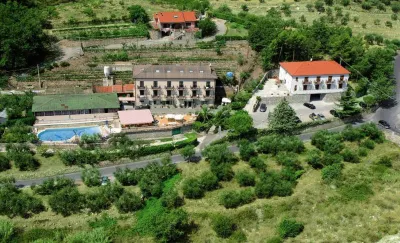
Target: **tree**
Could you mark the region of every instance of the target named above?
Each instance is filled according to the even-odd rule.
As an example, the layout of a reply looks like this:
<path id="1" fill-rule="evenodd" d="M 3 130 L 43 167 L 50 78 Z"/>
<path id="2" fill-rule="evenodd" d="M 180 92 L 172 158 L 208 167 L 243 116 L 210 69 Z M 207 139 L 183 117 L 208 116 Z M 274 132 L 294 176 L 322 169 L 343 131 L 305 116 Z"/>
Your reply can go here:
<path id="1" fill-rule="evenodd" d="M 5 156 L 2 154 L 0 154 L 0 172 L 5 171 L 11 168 L 10 160 Z"/>
<path id="2" fill-rule="evenodd" d="M 122 195 L 117 201 L 115 205 L 119 212 L 121 213 L 125 213 L 132 212 L 136 211 L 140 209 L 144 206 L 143 202 L 140 197 L 140 196 L 134 193 L 125 192 Z"/>
<path id="3" fill-rule="evenodd" d="M 249 10 L 248 6 L 246 4 L 242 4 L 244 5 L 241 5 L 241 9 L 246 12 L 250 11 Z"/>
<path id="4" fill-rule="evenodd" d="M 392 10 L 395 14 L 396 13 L 400 12 L 400 3 L 395 1 L 393 1 L 391 5 Z"/>
<path id="5" fill-rule="evenodd" d="M 267 15 L 267 17 L 258 19 L 256 21 L 249 29 L 248 37 L 249 43 L 253 49 L 259 52 L 269 45 L 278 35 L 284 28 L 285 24 L 282 18 L 274 16 Z"/>
<path id="6" fill-rule="evenodd" d="M 42 30 L 46 23 L 45 15 L 39 10 L 35 8 L 29 8 L 20 4 L 16 1 L 8 1 L 4 3 L 0 3 L 0 68 L 11 69 L 32 65 L 42 62 L 49 52 L 48 48 L 52 42 L 50 37 Z"/>
<path id="7" fill-rule="evenodd" d="M 33 186 L 32 188 L 35 193 L 41 195 L 50 195 L 57 191 L 58 191 L 66 187 L 75 187 L 75 183 L 73 179 L 68 178 L 64 177 L 59 177 L 55 178 L 51 178 L 44 180 L 42 184 L 40 185 Z"/>
<path id="8" fill-rule="evenodd" d="M 80 212 L 84 205 L 84 198 L 75 187 L 67 187 L 63 189 L 50 196 L 49 200 L 49 204 L 51 208 L 56 214 L 60 214 L 65 217 L 70 215 L 76 213 Z"/>
<path id="9" fill-rule="evenodd" d="M 190 224 L 188 214 L 184 210 L 180 209 L 176 209 L 174 210 L 168 211 L 160 216 L 156 218 L 154 233 L 156 239 L 161 242 L 175 242 L 179 240 L 183 239 L 187 232 Z"/>
<path id="10" fill-rule="evenodd" d="M 210 171 L 206 171 L 202 173 L 198 179 L 200 184 L 200 187 L 207 191 L 210 191 L 218 188 L 219 186 L 218 178 L 215 174 Z"/>
<path id="11" fill-rule="evenodd" d="M 34 156 L 30 153 L 17 153 L 16 155 L 15 153 L 13 160 L 16 167 L 18 167 L 20 171 L 31 171 L 36 170 L 39 166 L 40 165 L 37 159 L 33 157 Z"/>
<path id="12" fill-rule="evenodd" d="M 128 8 L 128 9 L 131 21 L 134 23 L 139 23 L 146 24 L 150 21 L 149 17 L 147 13 L 143 7 L 139 5 L 133 5 L 129 7 Z"/>
<path id="13" fill-rule="evenodd" d="M 350 85 L 348 86 L 346 91 L 341 97 L 339 104 L 335 104 L 339 107 L 339 109 L 335 109 L 339 117 L 344 118 L 356 115 L 360 113 L 361 111 L 356 100 L 354 92 Z"/>
<path id="14" fill-rule="evenodd" d="M 111 205 L 111 204 L 110 200 L 109 202 L 105 195 L 100 192 L 102 191 L 96 191 L 94 192 L 90 192 L 85 195 L 85 207 L 89 209 L 91 213 L 98 213 L 102 211 L 103 210 L 109 209 Z"/>
<path id="15" fill-rule="evenodd" d="M 227 144 L 223 144 L 209 145 L 203 150 L 202 154 L 211 164 L 232 163 L 236 162 L 236 159 L 233 153 L 228 149 Z"/>
<path id="16" fill-rule="evenodd" d="M 333 164 L 323 168 L 321 172 L 322 174 L 322 178 L 324 182 L 329 183 L 340 179 L 342 175 L 342 164 Z"/>
<path id="17" fill-rule="evenodd" d="M 282 99 L 278 105 L 276 107 L 272 113 L 271 111 L 268 117 L 269 125 L 270 129 L 279 134 L 284 134 L 289 135 L 294 133 L 296 129 L 297 125 L 296 113 L 286 100 L 287 99 Z"/>
<path id="18" fill-rule="evenodd" d="M 254 186 L 255 184 L 255 177 L 254 173 L 253 173 L 248 170 L 244 170 L 237 172 L 235 176 L 236 181 L 238 182 L 240 186 Z"/>
<path id="19" fill-rule="evenodd" d="M 161 204 L 165 207 L 169 209 L 177 208 L 183 205 L 184 201 L 182 197 L 181 198 L 176 190 L 171 190 L 166 193 L 165 192 L 161 198 Z"/>
<path id="20" fill-rule="evenodd" d="M 88 169 L 84 169 L 82 173 L 82 180 L 86 186 L 91 187 L 96 186 L 100 186 L 101 184 L 101 178 L 100 171 L 96 168 L 86 168 Z"/>
<path id="21" fill-rule="evenodd" d="M 194 145 L 188 145 L 186 146 L 180 150 L 180 153 L 185 160 L 187 161 L 191 161 L 191 159 L 195 154 L 195 149 Z"/>
<path id="22" fill-rule="evenodd" d="M 190 178 L 186 180 L 185 180 L 182 187 L 183 193 L 185 197 L 192 199 L 198 199 L 203 197 L 205 192 L 205 190 L 201 185 L 198 179 L 194 178 Z"/>
<path id="23" fill-rule="evenodd" d="M 315 2 L 314 5 L 315 9 L 319 12 L 323 12 L 325 11 L 324 2 L 320 0 L 319 0 Z"/>
<path id="24" fill-rule="evenodd" d="M 203 20 L 200 20 L 198 26 L 201 31 L 203 37 L 214 35 L 217 31 L 217 27 L 215 23 L 209 18 L 207 18 Z"/>
<path id="25" fill-rule="evenodd" d="M 241 110 L 236 112 L 232 115 L 232 116 L 228 118 L 227 122 L 229 129 L 231 129 L 233 134 L 236 136 L 242 136 L 249 133 L 252 130 L 253 126 L 253 120 L 251 116 L 249 115 L 247 111 Z"/>
<path id="26" fill-rule="evenodd" d="M 279 234 L 282 238 L 295 237 L 301 233 L 304 229 L 304 225 L 292 219 L 283 219 L 279 225 L 278 228 Z"/>
<path id="27" fill-rule="evenodd" d="M 248 161 L 253 157 L 257 155 L 254 146 L 254 144 L 249 142 L 248 140 L 242 140 L 244 141 L 240 141 L 239 145 L 240 149 L 240 156 L 242 160 Z"/>
<path id="28" fill-rule="evenodd" d="M 214 217 L 212 221 L 212 227 L 213 229 L 216 233 L 218 237 L 224 238 L 228 238 L 232 235 L 235 230 L 236 226 L 235 225 L 231 219 L 223 215 L 218 215 Z"/>

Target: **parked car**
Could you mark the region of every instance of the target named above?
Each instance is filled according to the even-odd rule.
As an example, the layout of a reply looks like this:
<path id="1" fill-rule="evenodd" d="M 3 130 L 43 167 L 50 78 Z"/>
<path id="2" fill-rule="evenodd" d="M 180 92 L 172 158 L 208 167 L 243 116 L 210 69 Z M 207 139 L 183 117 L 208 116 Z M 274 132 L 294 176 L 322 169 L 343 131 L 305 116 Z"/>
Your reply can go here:
<path id="1" fill-rule="evenodd" d="M 310 103 L 304 103 L 303 105 L 311 109 L 315 109 L 316 108 L 315 105 L 314 105 Z"/>
<path id="2" fill-rule="evenodd" d="M 108 184 L 109 184 L 110 181 L 108 177 L 107 176 L 103 176 L 101 180 L 101 185 L 104 186 Z"/>
<path id="3" fill-rule="evenodd" d="M 260 106 L 260 112 L 266 112 L 267 108 L 265 103 L 262 103 Z"/>
<path id="4" fill-rule="evenodd" d="M 379 122 L 379 126 L 380 124 L 383 128 L 387 129 L 390 129 L 390 127 L 389 123 L 383 120 L 379 120 L 378 124 Z"/>
<path id="5" fill-rule="evenodd" d="M 317 115 L 320 120 L 326 120 L 326 117 L 322 114 L 321 113 Z"/>
<path id="6" fill-rule="evenodd" d="M 315 113 L 311 113 L 309 116 L 310 119 L 314 120 L 318 118 L 318 117 Z"/>
<path id="7" fill-rule="evenodd" d="M 301 123 L 302 122 L 298 116 L 295 117 L 295 122 L 297 123 Z"/>
<path id="8" fill-rule="evenodd" d="M 135 107 L 136 110 L 145 109 L 150 109 L 150 105 L 146 104 L 144 105 L 140 105 Z"/>
<path id="9" fill-rule="evenodd" d="M 331 115 L 334 115 L 332 116 L 337 117 L 337 112 L 336 111 L 332 109 L 332 110 L 329 111 Z"/>

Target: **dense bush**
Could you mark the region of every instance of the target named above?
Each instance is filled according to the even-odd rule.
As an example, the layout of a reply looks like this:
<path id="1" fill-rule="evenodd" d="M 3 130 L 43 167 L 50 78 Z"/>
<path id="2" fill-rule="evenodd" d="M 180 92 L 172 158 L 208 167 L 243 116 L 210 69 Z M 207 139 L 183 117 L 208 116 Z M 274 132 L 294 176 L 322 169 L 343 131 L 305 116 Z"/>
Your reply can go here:
<path id="1" fill-rule="evenodd" d="M 25 171 L 36 170 L 40 165 L 39 161 L 34 157 L 33 156 L 31 152 L 19 151 L 8 151 L 7 153 L 9 158 L 13 161 L 16 167 L 21 171 Z"/>
<path id="2" fill-rule="evenodd" d="M 304 144 L 298 137 L 292 136 L 288 136 L 268 135 L 270 136 L 265 136 L 260 138 L 257 143 L 257 148 L 258 152 L 269 154 L 267 153 L 271 153 L 275 155 L 279 152 L 282 151 L 290 152 L 299 153 L 303 152 L 305 149 Z"/>
<path id="3" fill-rule="evenodd" d="M 360 128 L 364 136 L 371 138 L 373 140 L 378 143 L 382 143 L 384 140 L 384 135 L 382 131 L 378 129 L 376 125 L 373 123 L 368 123 L 361 125 Z"/>
<path id="4" fill-rule="evenodd" d="M 184 199 L 183 198 L 179 196 L 178 192 L 175 190 L 170 190 L 170 191 L 163 193 L 162 197 L 160 198 L 161 200 L 161 204 L 165 207 L 169 209 L 177 208 L 183 205 L 184 201 Z"/>
<path id="5" fill-rule="evenodd" d="M 285 167 L 290 167 L 298 169 L 301 168 L 299 159 L 298 158 L 297 154 L 296 154 L 292 152 L 279 152 L 276 157 L 277 163 L 280 165 L 287 166 Z"/>
<path id="6" fill-rule="evenodd" d="M 75 187 L 75 183 L 72 179 L 64 177 L 59 177 L 55 178 L 51 178 L 44 180 L 42 184 L 40 185 L 33 186 L 32 188 L 35 193 L 41 195 L 50 195 L 64 188 L 69 187 Z"/>
<path id="7" fill-rule="evenodd" d="M 53 212 L 57 213 L 55 214 L 60 214 L 65 217 L 75 213 L 79 213 L 84 206 L 84 196 L 80 194 L 76 187 L 66 187 L 56 192 L 50 196 L 49 200 L 49 204 Z"/>
<path id="8" fill-rule="evenodd" d="M 283 219 L 278 226 L 278 230 L 279 234 L 282 238 L 295 237 L 301 233 L 304 229 L 304 225 L 292 219 Z"/>
<path id="9" fill-rule="evenodd" d="M 307 153 L 306 162 L 315 169 L 321 169 L 324 165 L 321 151 L 317 150 L 318 149 L 315 149 L 311 150 Z"/>
<path id="10" fill-rule="evenodd" d="M 341 133 L 344 140 L 353 142 L 354 141 L 360 141 L 364 136 L 364 135 L 359 128 L 355 128 L 351 125 L 347 125 L 346 127 Z"/>
<path id="11" fill-rule="evenodd" d="M 322 160 L 323 160 L 323 165 L 326 166 L 335 164 L 339 164 L 341 163 L 343 159 L 341 155 L 339 154 L 329 154 L 325 153 Z"/>
<path id="12" fill-rule="evenodd" d="M 358 156 L 363 157 L 367 156 L 368 154 L 368 149 L 364 147 L 359 147 L 358 150 Z"/>
<path id="13" fill-rule="evenodd" d="M 236 226 L 232 221 L 231 219 L 225 216 L 221 215 L 216 215 L 212 220 L 212 227 L 213 229 L 216 233 L 218 237 L 225 238 L 229 238 L 234 232 L 236 228 Z"/>
<path id="14" fill-rule="evenodd" d="M 293 185 L 294 185 L 292 181 L 288 181 L 287 179 L 294 180 L 297 176 L 293 172 L 291 176 L 286 173 L 292 171 L 290 170 L 284 173 L 287 174 L 279 174 L 271 172 L 269 173 L 264 173 L 260 175 L 260 180 L 256 183 L 255 188 L 255 194 L 260 198 L 268 198 L 274 196 L 274 195 L 279 196 L 290 196 L 293 192 Z"/>
<path id="15" fill-rule="evenodd" d="M 126 192 L 124 192 L 116 202 L 115 205 L 119 212 L 122 213 L 127 213 L 136 211 L 140 209 L 144 206 L 143 202 L 140 197 L 140 196 L 134 193 Z"/>
<path id="16" fill-rule="evenodd" d="M 256 199 L 255 198 L 254 192 L 250 189 L 245 189 L 247 190 L 237 191 L 226 191 L 221 194 L 220 199 L 220 204 L 221 204 L 226 208 L 235 208 L 252 202 Z"/>
<path id="17" fill-rule="evenodd" d="M 323 181 L 330 183 L 340 179 L 342 175 L 342 164 L 333 164 L 323 168 L 321 172 Z"/>
<path id="18" fill-rule="evenodd" d="M 177 242 L 178 240 L 182 240 L 189 229 L 190 224 L 188 214 L 181 209 L 174 209 L 176 210 L 167 211 L 156 218 L 153 231 L 155 237 L 157 241 L 162 242 Z"/>
<path id="19" fill-rule="evenodd" d="M 243 140 L 245 141 L 241 141 L 239 145 L 240 149 L 240 156 L 242 160 L 247 161 L 248 161 L 253 157 L 257 155 L 254 147 L 253 143 L 251 143 L 247 140 Z"/>
<path id="20" fill-rule="evenodd" d="M 29 217 L 33 214 L 37 214 L 41 212 L 45 209 L 42 201 L 25 193 L 22 192 L 18 189 L 11 183 L 5 183 L 0 185 L 0 215 L 5 215 L 11 218 L 17 216 L 25 218 Z"/>
<path id="21" fill-rule="evenodd" d="M 332 133 L 326 130 L 322 130 L 317 132 L 312 136 L 311 143 L 311 144 L 315 146 L 319 149 L 325 151 L 325 149 L 331 149 L 328 147 L 334 143 L 341 144 L 342 139 L 341 134 L 337 133 Z"/>
<path id="22" fill-rule="evenodd" d="M 232 169 L 232 165 L 227 163 L 224 163 L 220 164 L 211 164 L 211 171 L 217 176 L 218 180 L 223 181 L 229 181 L 234 178 L 234 173 Z"/>
<path id="23" fill-rule="evenodd" d="M 360 146 L 368 149 L 374 149 L 375 147 L 375 142 L 373 140 L 369 139 L 366 139 L 360 143 Z"/>
<path id="24" fill-rule="evenodd" d="M 217 27 L 215 23 L 210 18 L 206 18 L 206 19 L 199 21 L 198 26 L 200 28 L 202 35 L 202 37 L 210 36 L 216 33 L 217 31 Z"/>
<path id="25" fill-rule="evenodd" d="M 101 178 L 100 171 L 96 168 L 87 168 L 82 171 L 82 180 L 86 186 L 90 187 L 99 186 L 101 185 Z"/>
<path id="26" fill-rule="evenodd" d="M 198 199 L 203 197 L 205 192 L 205 190 L 201 185 L 198 179 L 194 178 L 190 178 L 183 182 L 183 184 L 182 188 L 184 196 L 191 199 Z"/>
<path id="27" fill-rule="evenodd" d="M 2 154 L 0 154 L 0 172 L 5 171 L 11 168 L 11 164 L 9 158 Z"/>
<path id="28" fill-rule="evenodd" d="M 95 165 L 99 163 L 99 154 L 92 151 L 85 150 L 81 149 L 78 149 L 74 150 L 67 150 L 60 152 L 60 157 L 64 164 L 67 166 L 77 165 L 82 166 L 87 164 L 88 165 Z"/>
<path id="29" fill-rule="evenodd" d="M 345 149 L 341 154 L 343 158 L 344 161 L 354 163 L 359 163 L 360 161 L 359 157 L 358 157 L 357 153 L 356 153 L 353 151 L 349 149 Z"/>
<path id="30" fill-rule="evenodd" d="M 248 170 L 244 170 L 237 172 L 235 178 L 237 182 L 238 182 L 240 186 L 254 186 L 255 184 L 255 174 Z"/>
<path id="31" fill-rule="evenodd" d="M 253 168 L 255 169 L 259 172 L 265 171 L 266 167 L 266 164 L 265 164 L 263 159 L 258 156 L 256 157 L 252 157 L 249 162 L 249 165 Z"/>
<path id="32" fill-rule="evenodd" d="M 184 147 L 180 150 L 180 153 L 185 160 L 187 161 L 191 161 L 191 159 L 195 154 L 195 146 L 193 145 L 189 145 Z"/>
<path id="33" fill-rule="evenodd" d="M 134 169 L 124 168 L 126 169 L 117 168 L 117 170 L 114 174 L 115 178 L 124 186 L 132 186 L 137 185 L 141 178 L 143 174 L 144 170 L 142 169 Z"/>
<path id="34" fill-rule="evenodd" d="M 93 213 L 98 213 L 102 211 L 102 210 L 106 210 L 110 208 L 111 204 L 110 200 L 109 202 L 105 195 L 102 194 L 101 191 L 95 191 L 93 192 L 88 192 L 85 196 L 84 204 L 86 208 L 87 208 Z"/>
<path id="35" fill-rule="evenodd" d="M 377 164 L 382 165 L 386 167 L 390 167 L 388 168 L 392 167 L 392 159 L 388 156 L 382 156 L 377 162 Z"/>
<path id="36" fill-rule="evenodd" d="M 16 232 L 15 233 L 14 225 L 10 222 L 6 220 L 2 219 L 0 221 L 0 238 L 2 243 L 11 242 L 12 238 Z"/>
<path id="37" fill-rule="evenodd" d="M 209 191 L 216 189 L 219 187 L 218 177 L 210 171 L 206 171 L 202 173 L 198 179 L 200 184 L 200 185 L 204 190 Z"/>
<path id="38" fill-rule="evenodd" d="M 237 161 L 237 160 L 233 153 L 229 150 L 227 145 L 228 144 L 224 143 L 222 144 L 218 144 L 207 146 L 202 153 L 206 160 L 210 162 L 211 166 L 212 164 L 233 163 Z"/>
<path id="39" fill-rule="evenodd" d="M 103 194 L 106 197 L 109 202 L 113 203 L 119 199 L 120 197 L 124 192 L 124 188 L 118 184 L 116 183 L 110 183 L 106 185 L 101 187 L 98 189 L 102 195 Z"/>

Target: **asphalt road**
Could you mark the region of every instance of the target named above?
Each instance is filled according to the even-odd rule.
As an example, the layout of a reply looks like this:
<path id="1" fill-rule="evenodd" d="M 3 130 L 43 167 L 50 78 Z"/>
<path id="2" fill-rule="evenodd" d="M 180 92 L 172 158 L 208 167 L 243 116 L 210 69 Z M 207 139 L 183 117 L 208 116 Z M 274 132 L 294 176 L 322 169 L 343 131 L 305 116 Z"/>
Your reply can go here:
<path id="1" fill-rule="evenodd" d="M 396 105 L 390 108 L 379 108 L 376 112 L 372 119 L 376 122 L 380 120 L 384 120 L 388 122 L 391 126 L 391 129 L 396 132 L 400 132 L 400 105 L 397 103 Z M 396 101 L 399 102 L 400 100 L 400 54 L 396 56 L 394 64 L 394 74 L 396 81 Z"/>
<path id="2" fill-rule="evenodd" d="M 112 177 L 114 172 L 119 168 L 124 169 L 122 168 L 137 169 L 145 167 L 149 164 L 155 162 L 160 162 L 160 158 L 152 159 L 135 162 L 119 165 L 110 166 L 101 168 L 99 170 L 102 176 Z M 28 180 L 17 180 L 14 185 L 22 186 L 26 186 L 37 185 L 42 184 L 44 180 L 51 178 L 58 177 L 56 176 L 52 177 L 47 177 Z M 64 176 L 72 179 L 76 181 L 81 181 L 81 172 L 75 172 L 58 176 Z M 171 156 L 172 163 L 176 164 L 181 163 L 186 161 L 184 159 L 180 154 Z M 312 136 L 315 132 L 303 134 L 297 135 L 302 141 L 306 141 L 310 140 Z M 343 130 L 345 126 L 336 127 L 327 130 L 334 132 L 338 132 Z M 228 148 L 234 153 L 239 152 L 239 148 L 234 145 Z M 195 157 L 201 158 L 201 153 L 196 153 Z M 363 123 L 358 123 L 353 126 L 359 126 Z"/>

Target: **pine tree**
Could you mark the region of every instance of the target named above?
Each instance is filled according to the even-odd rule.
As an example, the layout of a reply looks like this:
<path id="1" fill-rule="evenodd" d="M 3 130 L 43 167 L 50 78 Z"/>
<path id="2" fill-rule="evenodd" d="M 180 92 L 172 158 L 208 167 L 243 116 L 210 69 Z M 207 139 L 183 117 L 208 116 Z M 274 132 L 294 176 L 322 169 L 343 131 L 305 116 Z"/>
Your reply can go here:
<path id="1" fill-rule="evenodd" d="M 297 124 L 296 112 L 294 110 L 284 98 L 276 107 L 272 113 L 271 111 L 268 117 L 269 125 L 270 130 L 271 129 L 278 134 L 283 134 L 288 135 L 292 134 L 296 130 Z"/>
<path id="2" fill-rule="evenodd" d="M 361 109 L 359 108 L 358 103 L 356 100 L 354 91 L 351 86 L 348 86 L 348 87 L 346 91 L 341 97 L 339 104 L 335 104 L 339 107 L 338 108 L 334 110 L 338 113 L 338 117 L 343 118 L 349 117 L 357 114 L 360 113 Z"/>

